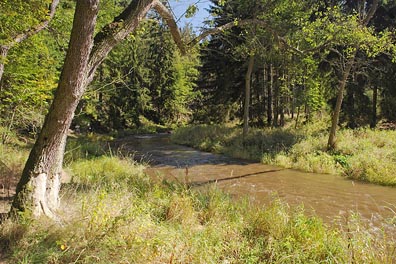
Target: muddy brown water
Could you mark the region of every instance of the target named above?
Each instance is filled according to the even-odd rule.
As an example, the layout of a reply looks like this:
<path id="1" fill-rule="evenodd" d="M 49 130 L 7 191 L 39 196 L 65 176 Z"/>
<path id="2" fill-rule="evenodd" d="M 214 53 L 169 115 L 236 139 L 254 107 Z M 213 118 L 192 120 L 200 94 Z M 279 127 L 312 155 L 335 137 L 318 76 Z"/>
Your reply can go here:
<path id="1" fill-rule="evenodd" d="M 215 184 L 233 196 L 238 197 L 247 197 L 253 202 L 264 205 L 277 197 L 291 205 L 299 205 L 303 204 L 306 211 L 319 216 L 327 223 L 334 223 L 334 219 L 347 220 L 351 214 L 358 214 L 376 229 L 385 222 L 390 227 L 395 227 L 396 211 L 396 188 L 386 187 L 348 180 L 340 176 L 321 174 L 309 173 L 230 158 L 225 156 L 199 151 L 192 148 L 171 143 L 169 135 L 145 135 L 135 136 L 122 140 L 123 147 L 135 153 L 135 159 L 146 161 L 151 165 L 146 171 L 151 175 L 161 175 L 166 178 L 186 182 L 194 186 L 204 186 Z"/>

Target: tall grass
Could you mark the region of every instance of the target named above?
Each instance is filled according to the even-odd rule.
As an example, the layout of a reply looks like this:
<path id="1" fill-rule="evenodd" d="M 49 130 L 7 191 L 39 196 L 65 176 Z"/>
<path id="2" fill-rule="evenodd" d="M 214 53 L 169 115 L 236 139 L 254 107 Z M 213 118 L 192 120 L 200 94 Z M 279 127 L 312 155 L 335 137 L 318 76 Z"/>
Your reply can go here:
<path id="1" fill-rule="evenodd" d="M 347 129 L 340 130 L 337 135 L 337 145 L 335 150 L 331 151 L 326 150 L 328 135 L 328 126 L 329 122 L 325 119 L 321 119 L 297 129 L 289 127 L 272 129 L 251 129 L 246 138 L 242 137 L 241 129 L 217 125 L 213 126 L 195 126 L 179 129 L 171 136 L 174 142 L 199 148 L 205 150 L 223 153 L 234 157 L 254 160 L 269 164 L 298 169 L 310 172 L 338 174 L 354 179 L 383 185 L 396 186 L 396 131 L 385 131 L 366 129 L 351 130 Z"/>
<path id="2" fill-rule="evenodd" d="M 37 220 L 22 218 L 18 223 L 7 221 L 0 226 L 0 249 L 7 254 L 8 263 L 353 263 L 391 263 L 396 259 L 392 248 L 393 244 L 378 239 L 367 233 L 362 233 L 360 224 L 352 223 L 346 232 L 325 226 L 319 218 L 306 216 L 302 207 L 292 208 L 276 200 L 272 204 L 265 207 L 255 207 L 244 201 L 232 201 L 228 196 L 214 188 L 198 192 L 176 183 L 159 184 L 152 181 L 143 174 L 141 166 L 125 159 L 104 156 L 86 161 L 82 159 L 71 164 L 70 169 L 74 181 L 62 190 L 62 209 L 58 213 L 62 221 L 62 226 L 44 218 Z"/>

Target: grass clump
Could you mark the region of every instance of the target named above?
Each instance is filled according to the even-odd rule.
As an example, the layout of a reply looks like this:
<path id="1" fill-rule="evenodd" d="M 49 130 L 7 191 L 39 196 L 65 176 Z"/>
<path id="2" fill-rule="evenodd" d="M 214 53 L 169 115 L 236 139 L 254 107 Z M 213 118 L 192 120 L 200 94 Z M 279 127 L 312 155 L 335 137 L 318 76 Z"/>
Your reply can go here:
<path id="1" fill-rule="evenodd" d="M 388 131 L 365 129 L 352 130 L 348 129 L 340 130 L 337 135 L 337 145 L 335 150 L 327 151 L 328 129 L 328 119 L 320 119 L 314 123 L 307 124 L 300 128 L 296 129 L 290 127 L 280 128 L 251 129 L 248 135 L 243 139 L 241 129 L 218 125 L 212 126 L 194 126 L 178 129 L 172 136 L 173 142 L 199 148 L 203 150 L 219 152 L 235 157 L 259 161 L 268 164 L 303 170 L 309 172 L 339 174 L 354 179 L 383 185 L 396 186 L 396 140 L 396 131 Z"/>
<path id="2" fill-rule="evenodd" d="M 155 183 L 143 174 L 141 166 L 126 159 L 107 156 L 88 160 L 79 160 L 69 166 L 75 182 L 68 185 L 62 191 L 62 209 L 58 212 L 62 221 L 62 226 L 44 218 L 35 220 L 21 218 L 18 223 L 7 221 L 0 226 L 0 240 L 1 250 L 6 254 L 8 263 L 347 263 L 356 260 L 365 260 L 359 263 L 390 263 L 394 258 L 388 244 L 378 244 L 378 248 L 373 248 L 375 240 L 369 233 L 362 234 L 353 230 L 347 233 L 325 226 L 318 218 L 306 216 L 302 207 L 291 209 L 285 204 L 275 200 L 272 205 L 260 208 L 250 205 L 247 201 L 234 202 L 228 196 L 214 188 L 203 191 L 195 191 L 177 183 Z M 79 188 L 83 184 L 90 188 Z"/>
<path id="3" fill-rule="evenodd" d="M 68 170 L 72 176 L 72 182 L 77 185 L 82 187 L 110 189 L 116 189 L 125 186 L 133 186 L 138 183 L 143 183 L 142 176 L 143 166 L 136 164 L 129 159 L 121 159 L 115 156 L 103 156 L 87 160 L 83 159 L 77 161 L 68 166 Z"/>

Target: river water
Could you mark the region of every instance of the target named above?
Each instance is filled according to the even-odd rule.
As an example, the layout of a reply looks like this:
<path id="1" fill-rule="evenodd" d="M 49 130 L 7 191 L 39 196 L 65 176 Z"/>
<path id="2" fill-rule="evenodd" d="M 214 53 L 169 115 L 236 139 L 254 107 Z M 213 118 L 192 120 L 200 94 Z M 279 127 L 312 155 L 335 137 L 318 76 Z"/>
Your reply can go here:
<path id="1" fill-rule="evenodd" d="M 253 203 L 265 204 L 271 201 L 276 197 L 292 205 L 299 205 L 303 204 L 306 211 L 319 216 L 327 223 L 334 223 L 334 219 L 341 221 L 347 221 L 351 214 L 359 213 L 364 221 L 376 228 L 386 223 L 388 228 L 396 228 L 396 188 L 386 187 L 352 181 L 339 176 L 324 174 L 309 173 L 251 162 L 196 150 L 188 147 L 172 144 L 169 135 L 161 134 L 157 135 L 141 135 L 122 139 L 119 144 L 129 151 L 135 153 L 135 159 L 142 160 L 152 165 L 147 169 L 147 173 L 152 176 L 158 176 L 187 183 L 197 187 L 215 184 L 233 196 L 238 197 L 248 197 Z"/>

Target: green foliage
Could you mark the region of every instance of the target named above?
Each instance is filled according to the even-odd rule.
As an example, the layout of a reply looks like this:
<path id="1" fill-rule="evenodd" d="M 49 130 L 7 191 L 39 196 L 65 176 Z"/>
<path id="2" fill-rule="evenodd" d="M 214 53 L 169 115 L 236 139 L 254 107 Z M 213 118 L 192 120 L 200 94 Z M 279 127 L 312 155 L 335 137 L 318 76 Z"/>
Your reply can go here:
<path id="1" fill-rule="evenodd" d="M 189 5 L 189 6 L 186 11 L 185 17 L 188 18 L 190 18 L 194 16 L 199 10 L 200 9 L 196 6 L 198 5 L 193 4 L 195 5 Z"/>
<path id="2" fill-rule="evenodd" d="M 5 126 L 12 118 L 12 116 L 15 112 L 17 116 L 12 125 L 18 128 L 41 127 L 42 116 L 46 111 L 52 98 L 52 93 L 57 84 L 59 62 L 54 60 L 54 50 L 55 44 L 44 31 L 43 34 L 35 35 L 15 48 L 11 50 L 8 57 L 8 61 L 3 78 L 0 96 L 1 105 L 0 108 Z"/>
<path id="3" fill-rule="evenodd" d="M 136 32 L 114 49 L 98 70 L 98 75 L 91 86 L 89 91 L 80 104 L 79 113 L 73 123 L 85 129 L 91 128 L 97 131 L 128 130 L 138 130 L 145 126 L 142 120 L 164 125 L 168 125 L 188 122 L 191 113 L 188 107 L 195 96 L 194 89 L 198 73 L 197 67 L 199 63 L 197 54 L 194 50 L 187 56 L 181 56 L 177 50 L 169 33 L 164 26 L 159 24 L 155 18 L 142 23 Z M 184 37 L 190 37 L 187 29 Z"/>
<path id="4" fill-rule="evenodd" d="M 0 45 L 8 45 L 17 35 L 25 32 L 38 24 L 47 17 L 48 13 L 48 7 L 51 2 L 50 0 L 34 0 L 30 1 L 16 0 L 2 0 L 0 3 L 0 10 L 3 10 L 0 14 Z"/>
<path id="5" fill-rule="evenodd" d="M 64 157 L 64 163 L 67 164 L 83 159 L 89 159 L 111 154 L 113 153 L 108 145 L 108 141 L 112 141 L 112 137 L 101 136 L 94 134 L 89 134 L 88 136 L 75 138 L 73 137 L 68 137 Z"/>
<path id="6" fill-rule="evenodd" d="M 73 15 L 71 7 L 67 7 L 64 1 L 57 9 L 57 13 L 50 25 L 52 31 L 42 31 L 10 49 L 5 67 L 5 71 L 2 79 L 0 93 L 0 111 L 2 118 L 0 118 L 0 124 L 11 130 L 22 130 L 34 134 L 37 132 L 42 123 L 44 114 L 46 113 L 59 77 L 61 64 L 63 60 L 68 39 Z M 14 21 L 9 29 L 13 31 L 12 26 L 17 27 L 21 30 L 32 26 L 44 19 L 47 14 L 50 1 L 23 1 L 23 4 L 16 0 L 15 7 L 21 8 L 20 4 L 27 8 L 25 11 L 19 10 L 19 15 L 27 16 Z M 32 16 L 34 16 L 34 20 L 28 22 L 24 20 Z M 16 34 L 4 30 L 3 34 Z M 46 14 L 40 16 L 35 12 L 43 12 Z M 3 18 L 2 14 L 7 14 L 2 12 L 0 17 Z M 10 14 L 12 18 L 13 10 Z M 23 26 L 19 28 L 19 23 Z M 5 4 L 9 6 L 10 2 Z"/>

